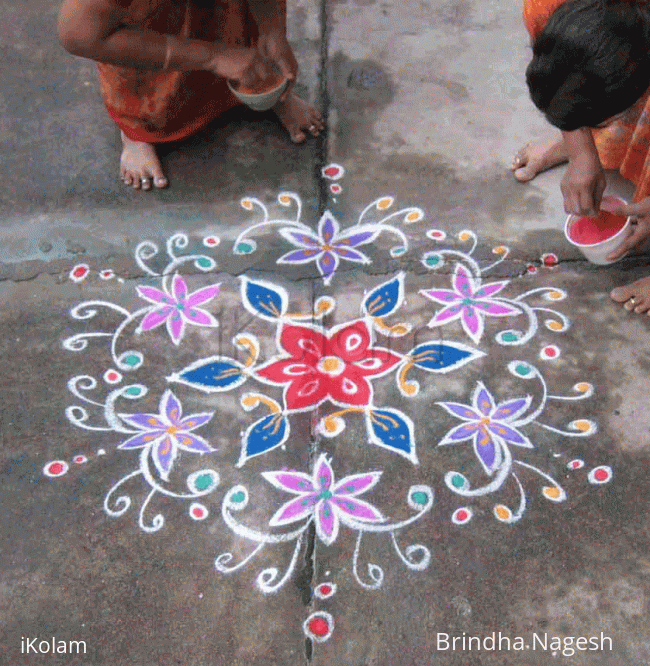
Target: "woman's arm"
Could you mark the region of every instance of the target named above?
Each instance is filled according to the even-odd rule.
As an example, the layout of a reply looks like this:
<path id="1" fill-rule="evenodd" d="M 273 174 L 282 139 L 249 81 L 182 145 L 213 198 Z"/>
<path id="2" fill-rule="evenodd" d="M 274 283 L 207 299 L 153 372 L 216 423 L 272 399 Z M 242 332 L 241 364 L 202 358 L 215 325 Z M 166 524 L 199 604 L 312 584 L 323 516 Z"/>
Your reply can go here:
<path id="1" fill-rule="evenodd" d="M 597 215 L 600 209 L 600 204 L 606 185 L 605 175 L 589 128 L 581 128 L 570 132 L 563 131 L 562 134 L 569 160 L 569 164 L 561 184 L 565 210 L 568 214 L 585 215 Z"/>
<path id="2" fill-rule="evenodd" d="M 125 25 L 126 10 L 115 0 L 64 0 L 59 16 L 58 29 L 60 43 L 69 53 L 104 63 L 144 70 L 172 69 L 185 71 L 194 70 L 206 70 L 223 77 L 232 79 L 265 78 L 270 74 L 268 67 L 255 49 L 240 47 L 226 47 L 217 43 L 193 39 L 183 39 L 170 35 L 165 35 Z"/>

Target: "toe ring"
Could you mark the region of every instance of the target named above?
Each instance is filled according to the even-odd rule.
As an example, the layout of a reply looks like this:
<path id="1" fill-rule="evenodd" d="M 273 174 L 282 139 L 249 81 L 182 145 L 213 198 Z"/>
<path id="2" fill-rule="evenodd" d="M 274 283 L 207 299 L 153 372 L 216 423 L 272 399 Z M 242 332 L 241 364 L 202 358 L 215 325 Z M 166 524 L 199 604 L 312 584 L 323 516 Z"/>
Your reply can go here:
<path id="1" fill-rule="evenodd" d="M 632 307 L 633 307 L 636 305 L 636 301 L 635 297 L 632 297 L 628 299 L 627 303 Z"/>

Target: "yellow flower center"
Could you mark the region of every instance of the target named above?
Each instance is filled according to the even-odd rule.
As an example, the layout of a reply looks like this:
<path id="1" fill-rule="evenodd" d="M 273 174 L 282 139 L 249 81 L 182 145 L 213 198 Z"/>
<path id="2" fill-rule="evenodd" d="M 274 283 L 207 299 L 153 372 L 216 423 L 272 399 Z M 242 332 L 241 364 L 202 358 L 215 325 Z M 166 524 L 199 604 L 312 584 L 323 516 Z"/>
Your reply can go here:
<path id="1" fill-rule="evenodd" d="M 325 356 L 319 360 L 317 367 L 318 371 L 332 376 L 340 375 L 345 370 L 345 363 L 341 358 L 334 356 Z"/>
<path id="2" fill-rule="evenodd" d="M 168 434 L 173 435 L 180 430 L 179 429 L 179 428 L 175 426 L 170 426 L 166 431 Z"/>

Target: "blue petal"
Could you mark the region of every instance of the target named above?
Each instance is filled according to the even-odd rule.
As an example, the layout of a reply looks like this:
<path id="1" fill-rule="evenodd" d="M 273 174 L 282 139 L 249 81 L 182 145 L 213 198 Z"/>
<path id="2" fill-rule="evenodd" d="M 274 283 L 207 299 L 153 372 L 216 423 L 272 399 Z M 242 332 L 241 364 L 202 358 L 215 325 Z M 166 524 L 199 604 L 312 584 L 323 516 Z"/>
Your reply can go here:
<path id="1" fill-rule="evenodd" d="M 425 343 L 417 346 L 408 354 L 415 366 L 428 371 L 440 373 L 445 373 L 457 368 L 485 355 L 485 353 L 460 343 L 436 343 Z"/>
<path id="2" fill-rule="evenodd" d="M 384 317 L 394 312 L 401 303 L 403 299 L 403 273 L 375 288 L 364 300 L 362 307 L 362 311 L 373 317 Z"/>
<path id="3" fill-rule="evenodd" d="M 285 292 L 280 288 L 270 283 L 260 281 L 255 282 L 242 278 L 242 301 L 246 308 L 253 313 L 266 319 L 276 320 L 285 313 L 287 297 Z"/>
<path id="4" fill-rule="evenodd" d="M 288 439 L 290 431 L 288 419 L 284 415 L 277 413 L 273 413 L 259 420 L 250 426 L 244 435 L 242 439 L 243 446 L 242 453 L 239 463 L 240 466 L 249 458 L 265 453 L 281 445 Z"/>
<path id="5" fill-rule="evenodd" d="M 239 364 L 229 358 L 214 357 L 206 359 L 202 359 L 194 363 L 178 373 L 169 377 L 167 381 L 182 383 L 206 392 L 217 392 L 230 390 L 244 383 L 248 376 Z"/>
<path id="6" fill-rule="evenodd" d="M 407 458 L 417 465 L 417 458 L 415 452 L 415 443 L 412 423 L 408 417 L 400 411 L 392 409 L 371 409 L 367 414 L 367 420 L 370 442 L 393 451 Z"/>

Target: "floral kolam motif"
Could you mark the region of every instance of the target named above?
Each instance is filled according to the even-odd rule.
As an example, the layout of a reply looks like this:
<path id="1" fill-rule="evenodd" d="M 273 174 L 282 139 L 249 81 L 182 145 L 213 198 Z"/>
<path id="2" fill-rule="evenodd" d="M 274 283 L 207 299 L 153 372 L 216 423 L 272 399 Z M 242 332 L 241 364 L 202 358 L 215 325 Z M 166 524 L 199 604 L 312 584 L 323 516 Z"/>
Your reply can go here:
<path id="1" fill-rule="evenodd" d="M 340 539 L 356 539 L 350 570 L 356 584 L 370 591 L 382 587 L 386 565 L 366 561 L 361 541 L 369 532 L 390 540 L 396 561 L 414 573 L 432 565 L 432 550 L 424 543 L 405 544 L 411 524 L 433 518 L 435 498 L 446 492 L 452 510 L 443 517 L 456 529 L 471 529 L 478 519 L 516 524 L 530 506 L 532 489 L 545 501 L 561 504 L 569 495 L 563 484 L 570 474 L 597 489 L 613 480 L 614 469 L 580 451 L 540 453 L 542 431 L 564 446 L 598 432 L 596 422 L 581 416 L 562 426 L 552 422 L 559 410 L 546 408 L 552 403 L 587 401 L 595 392 L 593 385 L 578 378 L 569 391 L 551 391 L 547 371 L 563 361 L 562 336 L 572 324 L 558 308 L 567 295 L 561 288 L 542 286 L 522 291 L 533 275 L 556 268 L 548 259 L 519 281 L 494 276 L 510 251 L 505 245 L 493 248 L 494 258 L 478 259 L 478 236 L 469 229 L 456 234 L 410 226 L 425 219 L 422 208 L 396 206 L 393 196 L 381 196 L 365 207 L 352 225 L 337 218 L 333 198 L 317 219 L 304 221 L 302 200 L 296 193 L 280 192 L 274 207 L 250 196 L 240 201 L 243 211 L 258 218 L 230 244 L 213 234 L 196 240 L 181 232 L 173 235 L 162 249 L 150 240 L 138 244 L 134 258 L 146 279 L 135 288 L 109 270 L 78 264 L 68 274 L 72 282 L 103 280 L 112 290 L 123 289 L 125 304 L 99 300 L 84 301 L 71 310 L 71 318 L 85 329 L 63 341 L 63 349 L 82 358 L 102 347 L 106 362 L 96 375 L 81 373 L 69 378 L 68 389 L 74 399 L 65 412 L 71 426 L 86 431 L 97 456 L 77 451 L 73 458 L 43 462 L 43 474 L 51 479 L 79 473 L 110 453 L 131 457 L 131 469 L 105 492 L 105 514 L 118 519 L 139 504 L 137 526 L 147 534 L 165 528 L 164 508 L 169 501 L 183 502 L 186 517 L 199 529 L 216 519 L 240 541 L 236 552 L 206 554 L 220 575 L 232 575 L 249 567 L 263 549 L 274 549 L 284 563 L 255 572 L 255 586 L 264 594 L 278 592 L 291 578 L 310 537 L 332 549 Z M 272 280 L 245 275 L 222 284 L 212 279 L 218 252 L 245 255 L 257 252 L 256 232 L 276 227 L 280 243 L 275 261 L 285 274 L 294 266 L 312 264 L 321 286 L 331 286 L 343 264 L 371 264 L 375 242 L 382 234 L 399 240 L 388 252 L 393 260 L 412 252 L 406 227 L 425 240 L 427 251 L 412 259 L 424 265 L 431 287 L 413 286 L 403 270 L 380 278 L 357 300 L 354 317 L 332 326 L 325 323 L 338 309 L 335 295 L 324 295 L 303 311 L 290 311 L 291 291 Z M 428 401 L 427 455 L 438 455 L 446 471 L 422 484 L 417 478 L 422 429 L 408 412 L 415 399 Z M 237 354 L 218 353 L 220 336 L 232 323 L 218 316 L 225 293 L 275 348 L 244 329 L 228 336 Z M 305 412 L 311 414 L 316 445 L 305 470 L 288 469 L 285 454 L 314 446 L 298 437 L 297 418 Z M 364 459 L 394 460 L 406 469 L 399 492 L 387 492 L 390 477 L 377 462 L 354 468 L 356 448 L 365 446 Z M 334 629 L 334 617 L 320 609 L 304 620 L 304 634 L 316 642 L 328 640 Z M 468 371 L 474 376 L 468 395 L 452 396 L 438 388 L 443 376 Z M 407 293 L 425 313 L 425 328 L 407 344 L 413 325 L 403 313 Z M 240 434 L 232 449 L 216 446 L 215 433 L 223 417 L 239 426 Z M 332 164 L 321 171 L 331 197 L 345 193 L 343 166 Z M 326 453 L 328 440 L 347 437 L 353 424 L 356 440 L 345 462 Z M 253 457 L 266 468 L 260 474 L 268 492 L 262 501 L 247 488 Z M 341 589 L 341 582 L 328 577 L 315 588 L 315 598 L 322 604 Z M 235 485 L 222 489 L 220 473 L 211 462 L 218 447 L 220 466 L 227 464 Z M 139 380 L 143 368 L 164 382 L 164 389 L 151 389 Z M 478 380 L 488 360 L 501 365 L 504 382 L 492 371 Z M 222 414 L 216 394 L 231 394 L 229 412 Z M 402 506 L 381 506 L 382 497 L 402 497 Z M 539 460 L 556 457 L 559 467 L 546 471 Z M 167 367 L 160 367 L 160 345 L 168 345 Z M 191 274 L 206 284 L 192 291 L 188 285 Z M 209 401 L 211 410 L 192 409 L 192 403 Z M 260 529 L 259 514 L 268 511 Z M 191 329 L 193 344 L 185 344 Z M 452 469 L 462 459 L 463 470 Z"/>

